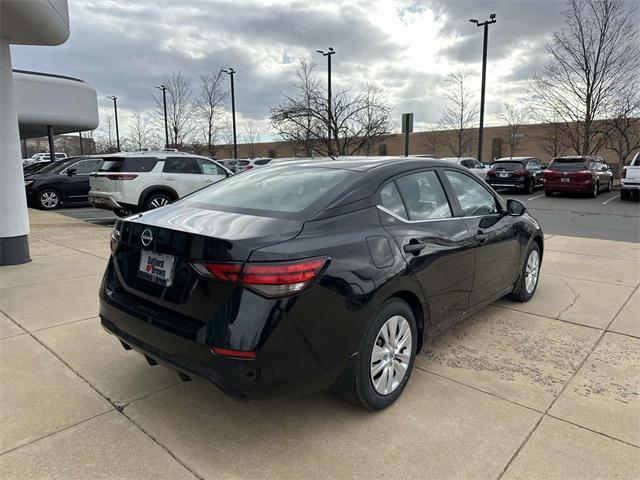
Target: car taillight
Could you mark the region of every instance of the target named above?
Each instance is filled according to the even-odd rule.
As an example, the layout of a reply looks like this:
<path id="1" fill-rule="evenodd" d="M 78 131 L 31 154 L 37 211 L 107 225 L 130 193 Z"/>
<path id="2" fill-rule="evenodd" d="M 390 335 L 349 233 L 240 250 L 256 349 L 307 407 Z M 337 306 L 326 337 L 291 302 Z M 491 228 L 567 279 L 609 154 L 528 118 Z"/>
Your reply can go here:
<path id="1" fill-rule="evenodd" d="M 254 360 L 256 357 L 256 352 L 252 351 L 240 350 L 229 349 L 216 347 L 212 347 L 211 349 L 214 354 L 221 356 L 250 360 Z"/>
<path id="2" fill-rule="evenodd" d="M 138 177 L 137 176 L 136 174 L 109 174 L 105 176 L 112 180 L 132 180 Z"/>
<path id="3" fill-rule="evenodd" d="M 246 170 L 250 170 L 255 167 L 252 165 L 250 165 L 246 167 Z"/>
<path id="4" fill-rule="evenodd" d="M 280 297 L 300 292 L 312 285 L 329 262 L 327 258 L 316 259 L 318 258 L 287 262 L 248 262 L 243 265 L 235 263 L 199 262 L 193 264 L 198 272 L 224 282 L 236 283 L 266 297 Z"/>
<path id="5" fill-rule="evenodd" d="M 576 171 L 576 175 L 579 177 L 584 178 L 591 178 L 592 176 L 592 172 L 588 170 L 582 170 L 577 172 Z"/>
<path id="6" fill-rule="evenodd" d="M 625 179 L 626 177 L 627 170 L 626 167 L 622 169 L 621 176 L 622 179 Z"/>
<path id="7" fill-rule="evenodd" d="M 528 171 L 525 169 L 521 169 L 513 172 L 513 175 L 519 177 L 523 177 L 528 175 Z"/>
<path id="8" fill-rule="evenodd" d="M 487 176 L 488 176 L 492 177 L 496 175 L 496 171 L 492 169 L 487 172 Z"/>

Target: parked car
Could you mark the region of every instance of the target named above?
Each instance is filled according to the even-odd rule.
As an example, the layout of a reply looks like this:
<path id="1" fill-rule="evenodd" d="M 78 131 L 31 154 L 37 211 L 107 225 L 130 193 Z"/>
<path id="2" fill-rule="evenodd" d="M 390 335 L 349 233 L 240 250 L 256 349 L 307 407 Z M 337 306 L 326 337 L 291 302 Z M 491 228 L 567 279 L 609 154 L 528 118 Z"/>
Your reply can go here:
<path id="1" fill-rule="evenodd" d="M 50 210 L 58 208 L 65 204 L 84 203 L 88 202 L 89 182 L 89 174 L 101 164 L 103 158 L 91 157 L 74 157 L 49 163 L 36 172 L 24 175 L 24 180 L 28 204 L 41 209 Z"/>
<path id="2" fill-rule="evenodd" d="M 537 158 L 531 157 L 512 157 L 508 158 L 502 158 L 493 162 L 486 176 L 486 180 L 493 188 L 510 188 L 521 189 L 530 194 L 538 187 L 543 186 L 544 178 L 544 170 L 541 163 Z"/>
<path id="3" fill-rule="evenodd" d="M 153 209 L 166 205 L 199 189 L 217 182 L 231 175 L 230 171 L 210 158 L 186 153 L 169 151 L 146 151 L 142 152 L 120 153 L 104 157 L 104 162 L 97 171 L 92 174 L 90 181 L 91 189 L 89 193 L 89 200 L 95 207 L 113 210 L 120 215 Z"/>
<path id="4" fill-rule="evenodd" d="M 476 159 L 471 157 L 448 157 L 446 158 L 442 158 L 442 160 L 449 161 L 461 166 L 465 167 L 471 171 L 479 177 L 485 180 L 488 170 L 483 164 Z"/>
<path id="5" fill-rule="evenodd" d="M 544 172 L 544 190 L 546 195 L 552 195 L 557 192 L 583 192 L 595 198 L 601 190 L 611 192 L 613 184 L 613 175 L 608 165 L 601 157 L 589 156 L 573 156 L 569 157 L 555 157 Z"/>
<path id="6" fill-rule="evenodd" d="M 112 254 L 99 292 L 101 325 L 121 341 L 125 349 L 136 349 L 153 365 L 160 363 L 178 371 L 184 379 L 196 374 L 211 381 L 227 394 L 242 398 L 260 398 L 287 393 L 301 393 L 330 389 L 339 390 L 367 409 L 379 410 L 393 403 L 406 387 L 416 356 L 428 338 L 504 295 L 518 301 L 528 301 L 535 293 L 543 251 L 543 231 L 519 200 L 504 201 L 493 189 L 466 169 L 446 161 L 394 158 L 297 162 L 255 170 L 229 178 L 213 188 L 206 188 L 163 208 L 118 220 L 112 233 Z"/>
<path id="7" fill-rule="evenodd" d="M 30 165 L 34 163 L 47 162 L 51 162 L 50 153 L 46 152 L 41 153 L 35 153 L 32 157 L 23 159 L 23 166 Z M 61 160 L 67 158 L 66 153 L 60 152 L 55 152 L 55 160 Z"/>
<path id="8" fill-rule="evenodd" d="M 250 170 L 267 166 L 273 159 L 271 158 L 265 158 L 259 157 L 261 158 L 254 158 L 248 159 L 238 160 L 235 167 L 235 172 L 239 173 Z"/>
<path id="9" fill-rule="evenodd" d="M 220 159 L 222 160 L 217 160 L 218 162 L 219 163 L 232 172 L 235 173 L 236 169 L 237 160 L 235 159 Z"/>
<path id="10" fill-rule="evenodd" d="M 628 165 L 623 167 L 621 174 L 621 189 L 620 194 L 621 200 L 630 200 L 633 194 L 638 198 L 640 190 L 640 152 L 635 155 Z"/>

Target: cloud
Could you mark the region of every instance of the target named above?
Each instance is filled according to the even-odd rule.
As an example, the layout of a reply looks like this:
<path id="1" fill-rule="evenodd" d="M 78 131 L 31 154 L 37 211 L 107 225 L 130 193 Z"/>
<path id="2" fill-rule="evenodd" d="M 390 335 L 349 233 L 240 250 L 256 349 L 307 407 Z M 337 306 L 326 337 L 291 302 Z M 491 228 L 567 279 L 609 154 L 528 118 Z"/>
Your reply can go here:
<path id="1" fill-rule="evenodd" d="M 397 1 L 327 0 L 321 3 L 304 1 L 246 0 L 239 2 L 223 0 L 136 0 L 75 0 L 70 2 L 71 36 L 68 42 L 58 47 L 12 46 L 14 67 L 70 75 L 86 80 L 98 90 L 101 111 L 109 111 L 111 104 L 105 95 L 117 95 L 124 120 L 134 110 L 144 111 L 156 109 L 153 95 L 163 73 L 179 70 L 192 81 L 192 88 L 197 95 L 200 75 L 216 73 L 221 67 L 233 66 L 236 70 L 237 111 L 240 118 L 253 120 L 259 125 L 267 125 L 268 111 L 282 100 L 281 92 L 290 90 L 298 58 L 305 56 L 318 64 L 317 72 L 324 81 L 326 62 L 315 49 L 335 48 L 333 79 L 335 88 L 356 88 L 371 80 L 383 86 L 396 115 L 406 111 L 415 111 L 417 122 L 435 122 L 441 105 L 440 95 L 447 73 L 464 66 L 476 67 L 481 58 L 482 31 L 466 21 L 473 15 L 483 18 L 494 12 L 498 14 L 498 24 L 491 26 L 489 48 L 491 62 L 506 74 L 495 75 L 488 93 L 505 91 L 538 68 L 541 49 L 549 34 L 558 24 L 560 4 L 555 0 L 527 1 L 501 0 L 481 2 L 468 0 Z"/>

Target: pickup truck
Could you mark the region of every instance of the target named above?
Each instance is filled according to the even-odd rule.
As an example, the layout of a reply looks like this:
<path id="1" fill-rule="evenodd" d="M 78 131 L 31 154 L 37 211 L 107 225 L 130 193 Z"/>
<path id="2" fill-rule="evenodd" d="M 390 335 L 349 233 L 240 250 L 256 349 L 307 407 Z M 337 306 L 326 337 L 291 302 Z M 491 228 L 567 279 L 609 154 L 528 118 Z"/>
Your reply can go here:
<path id="1" fill-rule="evenodd" d="M 638 152 L 628 165 L 623 167 L 621 178 L 621 191 L 620 196 L 621 200 L 630 200 L 634 193 L 638 197 L 640 190 L 640 152 Z"/>

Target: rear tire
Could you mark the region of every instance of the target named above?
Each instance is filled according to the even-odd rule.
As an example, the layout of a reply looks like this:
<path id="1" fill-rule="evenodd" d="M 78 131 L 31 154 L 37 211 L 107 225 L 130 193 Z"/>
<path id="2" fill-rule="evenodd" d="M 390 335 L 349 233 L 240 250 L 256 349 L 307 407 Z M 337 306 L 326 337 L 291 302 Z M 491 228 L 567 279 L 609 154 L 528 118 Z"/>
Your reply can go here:
<path id="1" fill-rule="evenodd" d="M 596 198 L 598 196 L 599 190 L 599 183 L 596 181 L 592 190 L 590 193 L 590 197 L 592 198 Z"/>
<path id="2" fill-rule="evenodd" d="M 553 196 L 554 192 L 547 190 L 544 191 L 544 192 L 546 196 Z"/>
<path id="3" fill-rule="evenodd" d="M 508 295 L 509 299 L 520 302 L 527 302 L 533 297 L 537 288 L 541 263 L 540 249 L 537 242 L 533 241 L 528 249 L 518 282 L 513 292 Z"/>
<path id="4" fill-rule="evenodd" d="M 620 196 L 621 200 L 626 201 L 630 200 L 631 198 L 631 191 L 623 189 L 621 189 L 620 194 Z"/>
<path id="5" fill-rule="evenodd" d="M 402 393 L 410 377 L 415 360 L 418 338 L 415 317 L 409 305 L 401 299 L 391 298 L 383 304 L 361 339 L 358 355 L 349 373 L 352 383 L 351 391 L 346 395 L 352 402 L 368 410 L 373 411 L 384 409 L 396 401 Z"/>
<path id="6" fill-rule="evenodd" d="M 59 208 L 61 203 L 61 199 L 60 195 L 58 191 L 54 189 L 43 189 L 38 192 L 36 198 L 36 204 L 39 209 L 46 210 L 53 210 Z"/>
<path id="7" fill-rule="evenodd" d="M 170 204 L 174 199 L 168 194 L 164 192 L 152 192 L 146 197 L 144 204 L 144 210 L 152 210 Z"/>
<path id="8" fill-rule="evenodd" d="M 531 194 L 533 193 L 535 188 L 534 181 L 534 180 L 529 179 L 529 180 L 525 186 L 525 191 L 527 194 Z"/>

